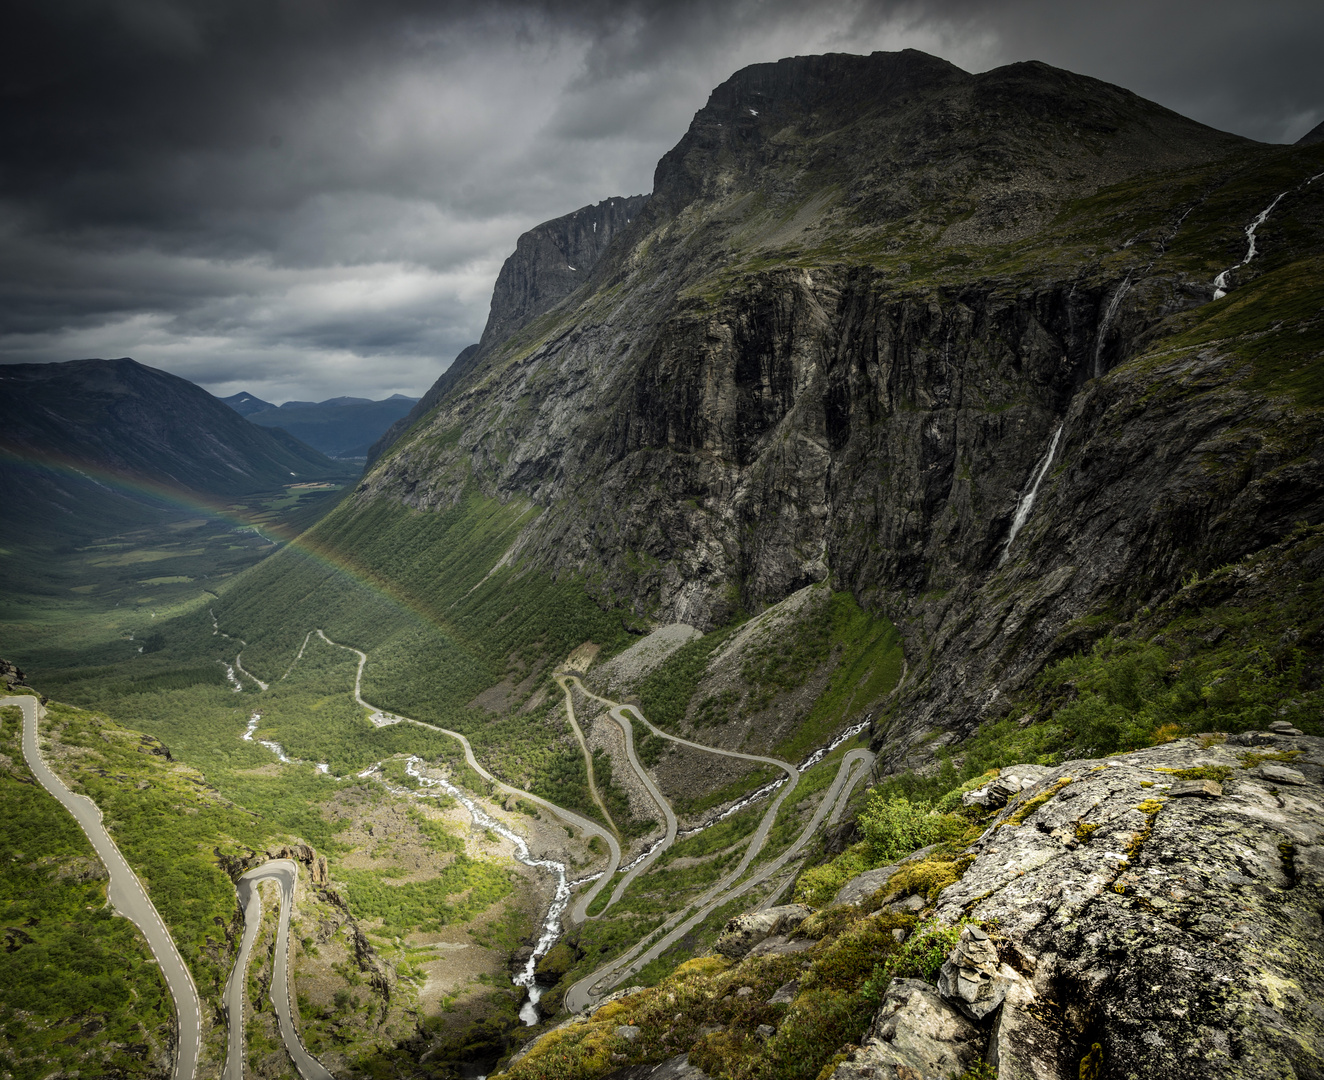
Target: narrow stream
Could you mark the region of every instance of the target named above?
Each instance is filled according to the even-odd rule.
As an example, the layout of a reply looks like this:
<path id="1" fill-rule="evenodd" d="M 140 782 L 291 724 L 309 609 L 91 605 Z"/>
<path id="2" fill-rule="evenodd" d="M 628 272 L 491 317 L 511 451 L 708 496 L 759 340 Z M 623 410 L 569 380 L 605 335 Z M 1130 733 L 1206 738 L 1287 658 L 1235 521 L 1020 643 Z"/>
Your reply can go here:
<path id="1" fill-rule="evenodd" d="M 1286 191 L 1279 194 L 1268 207 L 1259 214 L 1244 230 L 1248 240 L 1247 254 L 1242 261 L 1217 275 L 1214 281 L 1214 292 L 1213 299 L 1217 300 L 1227 295 L 1229 284 L 1229 275 L 1239 268 L 1248 264 L 1254 259 L 1257 253 L 1256 234 L 1258 227 L 1264 223 L 1282 198 L 1288 193 Z M 1314 176 L 1306 184 L 1313 182 Z"/>
<path id="2" fill-rule="evenodd" d="M 459 788 L 443 779 L 426 776 L 422 771 L 424 763 L 420 757 L 413 756 L 408 759 L 405 772 L 425 787 L 436 788 L 460 802 L 470 812 L 475 825 L 488 829 L 507 839 L 515 846 L 515 859 L 528 866 L 546 870 L 556 875 L 557 881 L 555 894 L 544 920 L 542 933 L 522 972 L 512 978 L 513 984 L 526 988 L 529 996 L 519 1011 L 520 1018 L 530 1027 L 539 1023 L 541 1018 L 536 1007 L 542 991 L 536 982 L 535 969 L 538 962 L 553 946 L 562 933 L 561 918 L 570 900 L 573 885 L 567 877 L 565 864 L 552 860 L 533 858 L 524 838 L 488 814 Z"/>

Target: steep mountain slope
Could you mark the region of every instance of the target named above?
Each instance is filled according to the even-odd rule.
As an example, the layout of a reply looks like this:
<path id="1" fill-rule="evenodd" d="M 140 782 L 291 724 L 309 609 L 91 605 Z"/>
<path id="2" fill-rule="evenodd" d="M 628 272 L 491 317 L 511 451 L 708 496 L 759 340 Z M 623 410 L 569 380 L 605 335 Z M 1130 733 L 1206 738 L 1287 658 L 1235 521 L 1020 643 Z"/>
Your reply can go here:
<path id="1" fill-rule="evenodd" d="M 521 244 L 495 291 L 490 332 L 444 375 L 354 491 L 318 525 L 161 627 L 161 648 L 116 668 L 38 673 L 70 700 L 159 712 L 147 729 L 231 780 L 235 796 L 343 791 L 378 767 L 402 785 L 427 761 L 477 795 L 504 790 L 513 816 L 525 794 L 598 819 L 619 842 L 602 877 L 566 909 L 563 940 L 537 968 L 561 984 L 537 1009 L 578 1008 L 634 980 L 654 982 L 713 941 L 726 916 L 786 895 L 824 905 L 860 870 L 888 888 L 856 911 L 829 907 L 739 970 L 703 957 L 633 1004 L 610 1002 L 590 1024 L 553 1033 L 514 1075 L 639 1078 L 665 1057 L 664 1076 L 820 1078 L 908 993 L 917 1010 L 943 996 L 887 976 L 932 977 L 961 934 L 954 897 L 1036 920 L 976 939 L 1032 949 L 1000 958 L 1029 976 L 1060 1036 L 1059 1076 L 1096 1075 L 1153 1022 L 1146 985 L 1203 993 L 1179 958 L 1197 948 L 1214 980 L 1241 939 L 1241 889 L 1304 912 L 1316 892 L 1317 806 L 1270 785 L 1319 783 L 1314 741 L 1324 700 L 1324 289 L 1324 146 L 1264 147 L 1204 128 L 1114 87 L 1031 63 L 973 76 L 921 53 L 802 58 L 743 70 L 721 87 L 657 172 L 656 190 L 600 249 L 582 284 L 568 226 Z M 1318 1025 L 1284 987 L 1317 985 L 1316 926 L 1289 913 L 1264 947 L 1228 991 L 1275 1029 L 1260 1045 L 1312 1038 Z M 1163 1027 L 1221 1055 L 1249 1026 L 1207 1000 Z M 431 1020 L 399 1035 L 397 1059 L 443 1069 Z M 1204 869 L 1191 827 L 1227 829 L 1226 862 Z M 178 693 L 197 713 L 158 695 L 207 662 L 216 682 Z M 1213 730 L 1241 735 L 1190 739 L 1125 762 L 1103 754 Z M 1039 920 L 1048 910 L 1086 913 L 1103 938 Z M 844 813 L 869 768 L 880 783 L 853 825 Z M 254 731 L 281 757 L 257 776 Z M 333 821 L 297 799 L 301 831 Z M 962 1037 L 973 1067 L 989 1028 Z M 875 1068 L 866 1054 L 839 1075 Z M 495 1019 L 484 1045 L 507 1038 Z"/>
<path id="2" fill-rule="evenodd" d="M 151 510 L 162 503 L 202 496 L 230 496 L 276 488 L 292 482 L 344 477 L 348 470 L 282 431 L 267 431 L 252 424 L 210 394 L 186 380 L 124 358 L 35 365 L 8 365 L 0 373 L 0 463 L 6 493 L 26 508 L 21 523 L 9 515 L 4 533 L 32 538 L 33 531 L 72 535 L 156 520 Z"/>
<path id="3" fill-rule="evenodd" d="M 339 398 L 316 403 L 288 402 L 279 407 L 271 406 L 245 414 L 251 423 L 268 428 L 280 428 L 323 453 L 334 457 L 349 458 L 366 456 L 369 447 L 394 423 L 409 413 L 416 403 L 416 399 L 396 395 L 380 401 L 360 398 Z"/>
<path id="4" fill-rule="evenodd" d="M 482 355 L 501 345 L 510 335 L 581 287 L 615 237 L 628 227 L 646 204 L 647 196 L 613 197 L 541 224 L 520 237 L 515 252 L 505 261 L 496 281 L 488 319 L 480 342 L 465 348 L 407 416 L 393 424 L 369 452 L 369 462 L 375 460 L 419 418 L 432 409 L 452 387 L 469 372 Z"/>
<path id="5" fill-rule="evenodd" d="M 475 352 L 430 413 L 376 465 L 355 496 L 359 512 L 386 502 L 436 513 L 473 493 L 540 506 L 507 558 L 557 576 L 582 575 L 601 600 L 628 603 L 638 616 L 714 628 L 827 576 L 903 627 L 910 667 L 890 745 L 909 743 L 938 724 L 965 733 L 1052 659 L 1081 647 L 1179 583 L 1283 537 L 1296 520 L 1321 520 L 1318 403 L 1318 264 L 1324 239 L 1315 175 L 1324 165 L 1320 148 L 1267 148 L 1203 127 L 1117 88 L 1031 62 L 973 76 L 921 53 L 799 58 L 745 70 L 717 89 L 680 144 L 659 163 L 654 196 L 577 292 L 503 342 Z M 1233 275 L 1231 296 L 1214 303 L 1213 277 L 1245 257 L 1245 226 L 1281 192 L 1284 197 L 1259 232 L 1259 258 Z M 1024 530 L 1008 545 L 1014 521 L 1034 486 Z M 1083 630 L 1073 620 L 1107 616 Z"/>

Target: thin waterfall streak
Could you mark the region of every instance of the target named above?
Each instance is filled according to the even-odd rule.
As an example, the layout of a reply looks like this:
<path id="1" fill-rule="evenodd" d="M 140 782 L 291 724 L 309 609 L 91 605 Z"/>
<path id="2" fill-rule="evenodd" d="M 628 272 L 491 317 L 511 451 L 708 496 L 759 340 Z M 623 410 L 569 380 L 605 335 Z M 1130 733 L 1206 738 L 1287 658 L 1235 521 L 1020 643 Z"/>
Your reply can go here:
<path id="1" fill-rule="evenodd" d="M 1034 470 L 1029 487 L 1019 500 L 1008 536 L 1005 542 L 999 566 L 1004 565 L 1008 558 L 1011 546 L 1015 538 L 1028 519 L 1038 491 L 1053 461 L 1060 438 L 1065 426 L 1065 421 L 1061 421 L 1055 430 L 1046 453 Z"/>
<path id="2" fill-rule="evenodd" d="M 1093 377 L 1098 378 L 1104 373 L 1102 369 L 1102 354 L 1108 329 L 1114 321 L 1122 300 L 1130 288 L 1130 273 L 1128 273 L 1110 299 L 1097 333 L 1093 361 Z"/>
<path id="3" fill-rule="evenodd" d="M 1256 241 L 1256 231 L 1267 219 L 1279 202 L 1289 192 L 1285 191 L 1277 196 L 1270 205 L 1257 216 L 1244 230 L 1248 240 L 1248 248 L 1246 256 L 1242 261 L 1217 275 L 1214 280 L 1214 300 L 1219 299 L 1226 295 L 1229 283 L 1229 275 L 1238 269 L 1250 263 L 1258 253 Z M 1306 186 L 1316 178 L 1312 177 L 1301 186 Z"/>

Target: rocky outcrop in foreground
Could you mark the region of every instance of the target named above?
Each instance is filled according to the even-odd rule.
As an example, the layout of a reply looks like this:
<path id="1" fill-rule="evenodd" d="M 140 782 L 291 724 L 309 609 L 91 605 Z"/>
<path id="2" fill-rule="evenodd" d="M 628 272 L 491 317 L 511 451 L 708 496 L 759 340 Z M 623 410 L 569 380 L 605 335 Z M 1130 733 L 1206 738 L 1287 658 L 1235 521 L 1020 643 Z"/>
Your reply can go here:
<path id="1" fill-rule="evenodd" d="M 1324 1077 L 1324 739 L 1252 732 L 1220 742 L 1198 737 L 1098 761 L 1072 761 L 1050 770 L 1006 806 L 970 850 L 968 870 L 938 896 L 936 918 L 949 924 L 971 918 L 940 974 L 937 988 L 895 980 L 862 1047 L 834 1073 L 835 1080 L 941 1075 L 970 1068 L 981 1052 L 1002 1079 L 1101 1076 L 1151 1078 L 1204 1075 L 1227 1077 Z"/>

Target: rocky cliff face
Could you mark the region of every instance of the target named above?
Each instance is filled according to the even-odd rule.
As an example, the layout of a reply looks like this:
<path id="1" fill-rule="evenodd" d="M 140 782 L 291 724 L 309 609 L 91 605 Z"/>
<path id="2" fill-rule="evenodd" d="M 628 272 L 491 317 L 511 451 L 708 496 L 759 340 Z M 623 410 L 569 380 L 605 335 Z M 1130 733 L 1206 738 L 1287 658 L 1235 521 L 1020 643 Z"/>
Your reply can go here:
<path id="1" fill-rule="evenodd" d="M 392 425 L 370 449 L 369 462 L 377 460 L 407 429 L 437 406 L 447 393 L 469 374 L 485 353 L 502 344 L 509 336 L 568 297 L 585 282 L 608 246 L 639 214 L 647 202 L 647 195 L 611 198 L 541 224 L 519 237 L 515 252 L 505 261 L 495 284 L 488 319 L 480 342 L 465 348 L 408 414 Z"/>
<path id="2" fill-rule="evenodd" d="M 531 499 L 544 508 L 511 553 L 557 574 L 583 574 L 604 597 L 625 598 L 641 614 L 711 628 L 828 576 L 904 628 L 911 670 L 890 740 L 909 743 L 936 725 L 965 732 L 1063 649 L 1090 643 L 1070 628 L 1079 618 L 1111 610 L 1118 620 L 1172 590 L 1183 574 L 1228 562 L 1280 538 L 1295 520 L 1321 520 L 1319 409 L 1295 371 L 1316 357 L 1315 305 L 1278 303 L 1280 287 L 1299 298 L 1324 247 L 1324 221 L 1307 179 L 1324 167 L 1319 147 L 1268 149 L 1203 127 L 1115 87 L 1031 63 L 972 76 L 922 53 L 799 58 L 745 70 L 717 89 L 680 144 L 659 163 L 654 197 L 601 255 L 586 284 L 534 322 L 528 298 L 572 249 L 567 232 L 522 241 L 482 346 L 426 418 L 360 486 L 360 504 L 388 498 L 430 511 L 455 504 L 466 490 Z M 1245 255 L 1244 225 L 1286 190 L 1234 295 L 1213 308 L 1213 276 Z M 1275 342 L 1307 342 L 1294 367 L 1269 360 Z"/>

